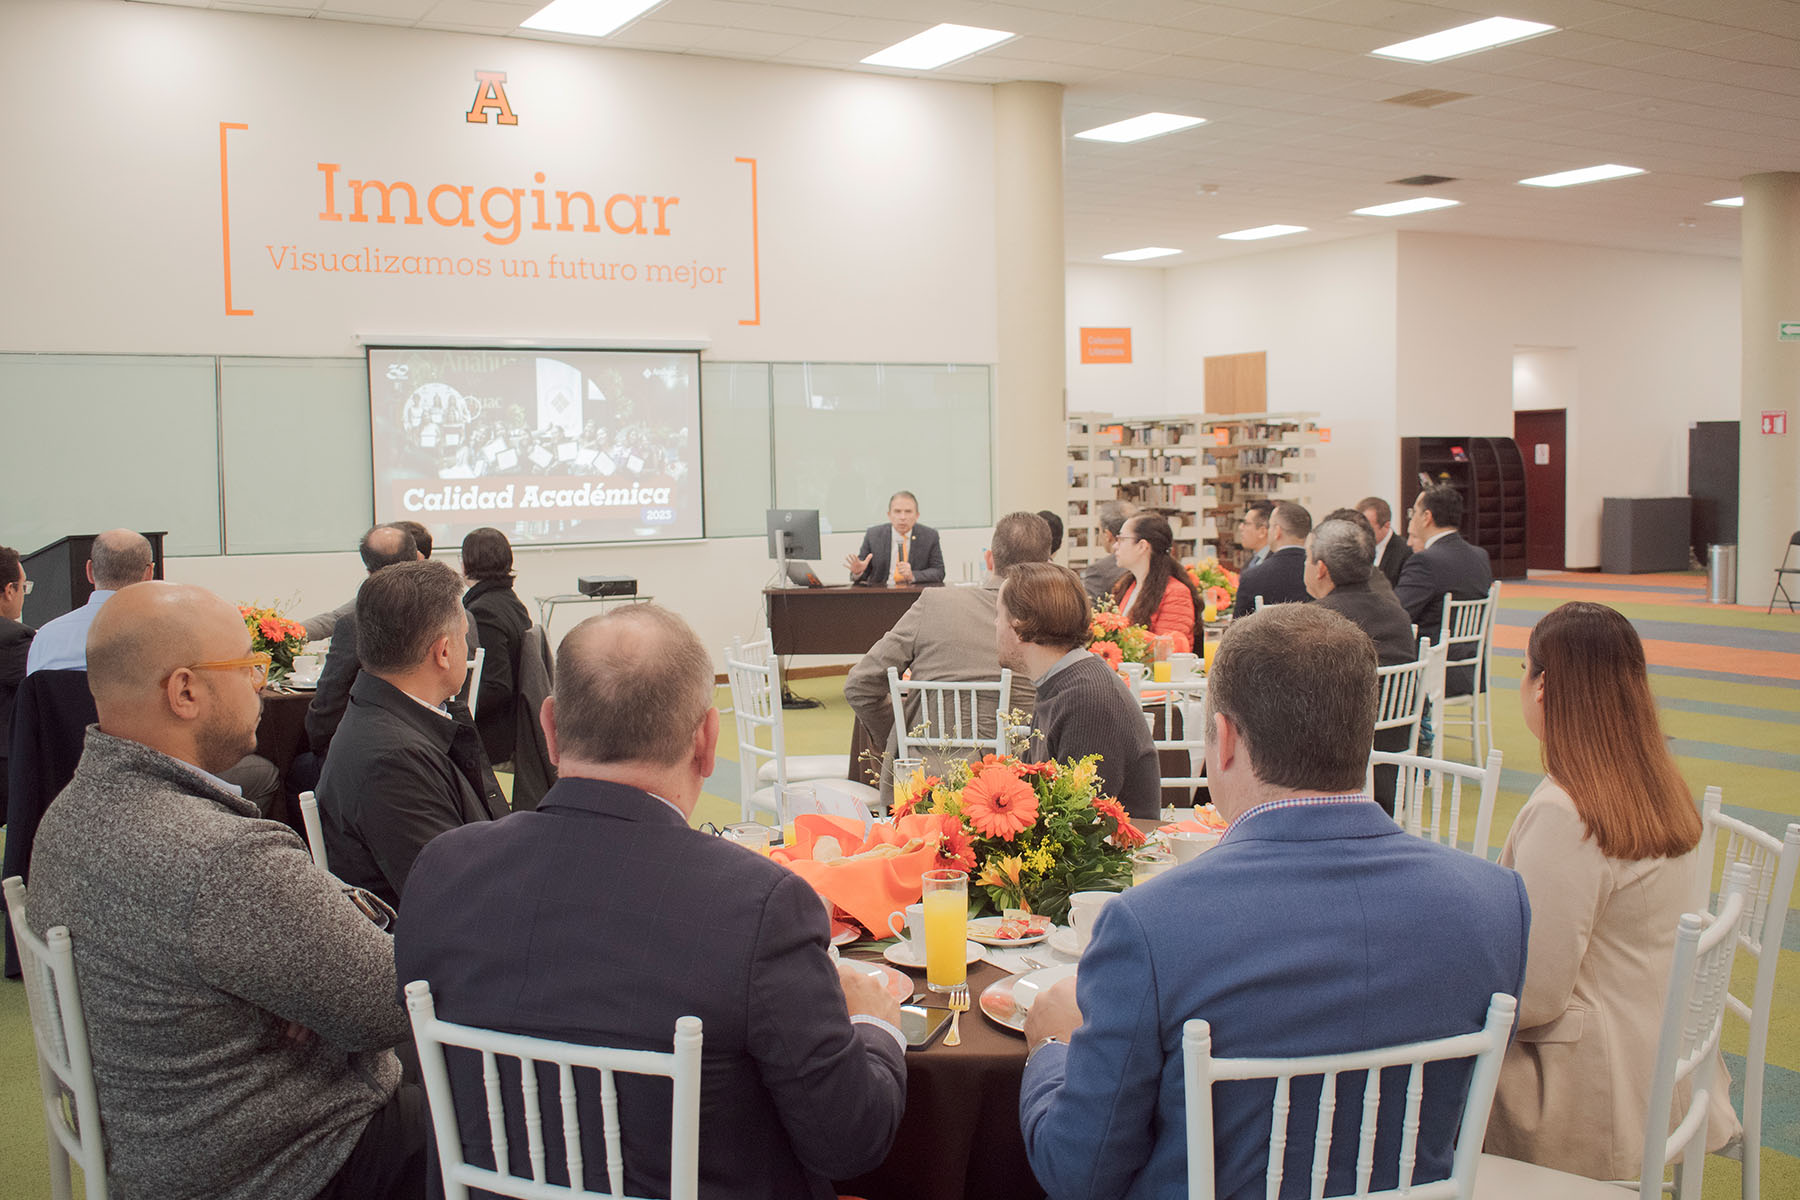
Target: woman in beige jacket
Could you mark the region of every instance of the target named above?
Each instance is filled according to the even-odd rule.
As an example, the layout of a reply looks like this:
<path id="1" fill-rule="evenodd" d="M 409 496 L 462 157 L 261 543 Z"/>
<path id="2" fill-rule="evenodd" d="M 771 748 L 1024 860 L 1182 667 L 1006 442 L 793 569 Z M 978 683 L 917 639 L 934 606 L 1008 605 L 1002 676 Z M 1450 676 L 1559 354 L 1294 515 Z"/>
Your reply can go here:
<path id="1" fill-rule="evenodd" d="M 1690 905 L 1703 825 L 1660 731 L 1639 636 L 1622 615 L 1603 605 L 1576 602 L 1563 605 L 1541 619 L 1530 636 L 1520 696 L 1525 723 L 1542 743 L 1546 776 L 1516 819 L 1499 861 L 1522 874 L 1532 908 L 1528 962 L 1516 1036 L 1506 1055 L 1484 1149 L 1489 1152 L 1599 1179 L 1634 1179 L 1641 1164 L 1648 1101 L 1678 920 Z M 1708 1149 L 1724 1145 L 1738 1129 L 1721 1063 L 1709 1123 Z"/>

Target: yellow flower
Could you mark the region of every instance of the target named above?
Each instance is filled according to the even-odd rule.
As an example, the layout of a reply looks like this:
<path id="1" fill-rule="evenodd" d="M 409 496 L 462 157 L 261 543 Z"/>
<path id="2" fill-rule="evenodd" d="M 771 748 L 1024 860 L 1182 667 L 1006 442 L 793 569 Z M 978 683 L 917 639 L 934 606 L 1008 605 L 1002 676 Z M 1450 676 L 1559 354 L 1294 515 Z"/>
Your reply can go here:
<path id="1" fill-rule="evenodd" d="M 1024 864 L 1020 856 L 991 857 L 976 880 L 978 884 L 1013 891 L 1018 889 Z"/>
<path id="2" fill-rule="evenodd" d="M 1075 764 L 1070 773 L 1071 783 L 1070 791 L 1075 794 L 1079 794 L 1091 788 L 1097 778 L 1098 771 L 1096 763 L 1091 759 L 1086 759 Z"/>
<path id="3" fill-rule="evenodd" d="M 1036 874 L 1042 875 L 1050 871 L 1054 865 L 1057 857 L 1057 848 L 1054 842 L 1045 842 L 1024 856 L 1025 867 Z"/>

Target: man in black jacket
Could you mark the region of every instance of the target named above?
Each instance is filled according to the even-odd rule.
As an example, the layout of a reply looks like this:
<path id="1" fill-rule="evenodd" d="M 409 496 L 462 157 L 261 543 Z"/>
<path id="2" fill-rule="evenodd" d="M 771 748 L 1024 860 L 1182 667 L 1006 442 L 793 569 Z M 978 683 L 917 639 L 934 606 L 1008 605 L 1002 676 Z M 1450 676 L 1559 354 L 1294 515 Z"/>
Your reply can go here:
<path id="1" fill-rule="evenodd" d="M 18 552 L 10 547 L 0 546 L 0 814 L 6 813 L 8 761 L 12 717 L 17 691 L 25 675 L 28 651 L 35 631 L 21 622 L 28 581 Z"/>
<path id="2" fill-rule="evenodd" d="M 1390 592 L 1373 589 L 1370 581 L 1375 575 L 1372 534 L 1359 517 L 1356 521 L 1334 516 L 1315 528 L 1306 543 L 1305 584 L 1315 602 L 1345 617 L 1369 636 L 1376 649 L 1380 667 L 1416 662 L 1417 646 L 1408 614 Z M 1388 752 L 1407 752 L 1412 744 L 1412 732 L 1406 728 L 1376 731 L 1373 749 Z M 1373 799 L 1392 813 L 1397 774 L 1392 766 L 1377 769 Z"/>
<path id="3" fill-rule="evenodd" d="M 1386 500 L 1370 495 L 1359 502 L 1356 508 L 1370 524 L 1375 541 L 1372 557 L 1375 564 L 1391 586 L 1397 584 L 1404 564 L 1412 553 L 1404 535 L 1393 529 L 1391 508 Z"/>
<path id="4" fill-rule="evenodd" d="M 1445 597 L 1463 601 L 1485 598 L 1494 582 L 1489 552 L 1464 540 L 1458 529 L 1464 507 L 1460 493 L 1450 486 L 1436 486 L 1420 492 L 1410 515 L 1410 530 L 1424 548 L 1412 555 L 1404 566 L 1394 592 L 1401 605 L 1407 609 L 1422 636 L 1440 642 Z M 1446 672 L 1446 695 L 1469 695 L 1476 687 L 1473 667 L 1461 667 Z M 1473 658 L 1477 652 L 1473 646 L 1452 647 L 1452 660 Z"/>
<path id="5" fill-rule="evenodd" d="M 1260 596 L 1265 606 L 1283 603 L 1308 602 L 1311 598 L 1304 584 L 1305 541 L 1312 528 L 1312 516 L 1303 506 L 1282 501 L 1274 507 L 1269 519 L 1269 551 L 1267 559 L 1242 571 L 1233 609 L 1234 618 L 1255 611 L 1255 599 Z"/>
<path id="6" fill-rule="evenodd" d="M 450 828 L 504 816 L 509 811 L 473 726 L 452 716 L 444 705 L 461 690 L 467 674 L 466 633 L 468 623 L 459 576 L 445 564 L 419 561 L 399 564 L 372 573 L 359 590 L 356 605 L 357 649 L 363 669 L 350 689 L 348 709 L 335 737 L 317 791 L 331 869 L 342 881 L 366 888 L 397 907 L 415 858 L 431 839 Z"/>

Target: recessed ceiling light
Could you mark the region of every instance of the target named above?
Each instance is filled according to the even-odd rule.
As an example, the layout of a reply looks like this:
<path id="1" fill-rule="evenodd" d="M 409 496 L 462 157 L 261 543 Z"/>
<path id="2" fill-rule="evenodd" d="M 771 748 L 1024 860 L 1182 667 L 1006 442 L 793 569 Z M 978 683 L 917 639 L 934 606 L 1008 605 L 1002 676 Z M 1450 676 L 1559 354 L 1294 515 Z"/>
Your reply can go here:
<path id="1" fill-rule="evenodd" d="M 1178 249 L 1152 246 L 1102 255 L 1103 259 L 1122 261 L 1136 261 L 1178 254 L 1182 252 Z"/>
<path id="2" fill-rule="evenodd" d="M 658 6 L 664 0 L 553 0 L 520 24 L 520 28 L 593 37 L 606 37 L 639 16 Z"/>
<path id="3" fill-rule="evenodd" d="M 1419 197 L 1414 199 L 1392 202 L 1352 210 L 1358 215 L 1389 217 L 1398 216 L 1456 206 L 1462 203 L 1451 199 L 1431 197 Z"/>
<path id="4" fill-rule="evenodd" d="M 1139 116 L 1086 130 L 1072 135 L 1079 139 L 1119 143 L 1130 143 L 1193 127 L 1206 122 L 1204 118 L 1157 112 L 1151 112 Z"/>
<path id="5" fill-rule="evenodd" d="M 1273 224 L 1217 235 L 1223 240 L 1256 240 L 1287 235 L 1307 231 L 1308 227 L 1279 224 Z"/>
<path id="6" fill-rule="evenodd" d="M 1709 205 L 1714 206 L 1734 208 L 1741 208 L 1744 204 L 1744 198 L 1740 196 L 1722 198 L 1707 202 Z"/>
<path id="7" fill-rule="evenodd" d="M 1643 169 L 1615 164 L 1604 164 L 1596 166 L 1523 179 L 1518 183 L 1529 186 L 1553 188 L 1570 186 L 1643 174 Z"/>
<path id="8" fill-rule="evenodd" d="M 1380 48 L 1369 53 L 1374 56 L 1414 62 L 1436 62 L 1555 31 L 1557 26 L 1503 17 L 1493 17 Z"/>
<path id="9" fill-rule="evenodd" d="M 863 64 L 920 70 L 935 69 L 967 57 L 1014 38 L 1011 32 L 944 23 L 904 40 L 861 60 Z"/>

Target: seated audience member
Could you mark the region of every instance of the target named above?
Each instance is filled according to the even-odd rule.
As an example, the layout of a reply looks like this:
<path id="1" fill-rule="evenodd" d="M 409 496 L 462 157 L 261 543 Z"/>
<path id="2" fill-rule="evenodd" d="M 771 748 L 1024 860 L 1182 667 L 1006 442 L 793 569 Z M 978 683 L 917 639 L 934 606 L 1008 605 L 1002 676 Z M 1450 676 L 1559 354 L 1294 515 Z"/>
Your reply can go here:
<path id="1" fill-rule="evenodd" d="M 1158 514 L 1140 513 L 1128 519 L 1115 542 L 1117 562 L 1127 572 L 1113 585 L 1112 594 L 1118 599 L 1118 610 L 1130 624 L 1145 625 L 1152 635 L 1171 635 L 1176 653 L 1192 652 L 1196 639 L 1198 615 L 1203 607 L 1195 587 L 1173 551 L 1173 532 L 1167 520 Z"/>
<path id="2" fill-rule="evenodd" d="M 1541 742 L 1545 775 L 1517 817 L 1499 859 L 1522 874 L 1534 914 L 1529 961 L 1515 1034 L 1505 1057 L 1485 1145 L 1489 1152 L 1599 1179 L 1631 1179 L 1637 1175 L 1677 923 L 1692 906 L 1693 882 L 1703 830 L 1694 802 L 1662 735 L 1639 636 L 1622 614 L 1602 605 L 1572 601 L 1545 615 L 1531 631 L 1520 692 L 1524 723 Z M 1722 1063 L 1714 1087 L 1706 1147 L 1716 1151 L 1739 1132 Z"/>
<path id="3" fill-rule="evenodd" d="M 995 525 L 987 558 L 990 574 L 983 586 L 925 590 L 889 631 L 851 668 L 843 691 L 846 698 L 870 737 L 893 753 L 898 745 L 886 670 L 891 667 L 915 680 L 941 682 L 997 681 L 1001 666 L 993 641 L 995 605 L 1002 582 L 1019 563 L 1044 563 L 1049 557 L 1049 529 L 1037 514 L 1019 512 L 1006 515 Z M 1013 677 L 1007 708 L 1031 716 L 1035 698 L 1029 677 Z M 987 702 L 976 715 L 976 734 L 991 737 L 995 734 L 993 705 Z M 884 771 L 883 795 L 891 795 L 891 779 Z M 916 711 L 907 715 L 909 730 L 921 717 Z"/>
<path id="4" fill-rule="evenodd" d="M 1417 626 L 1420 634 L 1437 644 L 1441 639 L 1444 599 L 1473 600 L 1485 597 L 1494 581 L 1488 551 L 1463 539 L 1458 530 L 1463 508 L 1461 494 L 1451 486 L 1436 486 L 1420 492 L 1410 518 L 1411 531 L 1420 539 L 1421 548 L 1406 560 L 1394 592 Z M 1467 695 L 1476 690 L 1473 667 L 1451 668 L 1446 677 L 1446 695 Z M 1451 661 L 1475 657 L 1477 650 L 1472 645 L 1452 646 Z"/>
<path id="5" fill-rule="evenodd" d="M 1345 507 L 1333 510 L 1315 523 L 1315 527 L 1325 521 L 1341 520 L 1349 522 L 1357 528 L 1365 542 L 1372 547 L 1375 543 L 1374 527 L 1363 513 L 1356 509 Z M 1385 598 L 1394 599 L 1393 586 L 1375 565 L 1372 558 L 1371 571 L 1367 581 L 1372 591 Z"/>
<path id="6" fill-rule="evenodd" d="M 87 580 L 95 587 L 84 605 L 44 623 L 30 645 L 25 672 L 53 669 L 85 669 L 87 635 L 97 612 L 117 591 L 152 578 L 155 558 L 149 541 L 129 529 L 114 529 L 96 536 L 86 566 Z"/>
<path id="7" fill-rule="evenodd" d="M 1270 553 L 1269 541 L 1270 537 L 1269 522 L 1274 506 L 1270 501 L 1254 501 L 1248 505 L 1235 530 L 1235 541 L 1240 548 L 1250 551 L 1250 557 L 1245 561 L 1241 570 L 1246 570 L 1263 562 Z"/>
<path id="8" fill-rule="evenodd" d="M 1397 585 L 1404 563 L 1412 554 L 1403 536 L 1396 536 L 1392 526 L 1392 512 L 1388 502 L 1379 497 L 1369 496 L 1360 501 L 1356 507 L 1370 523 L 1375 538 L 1374 563 L 1391 585 Z"/>
<path id="9" fill-rule="evenodd" d="M 515 710 L 521 642 L 531 623 L 529 613 L 513 589 L 513 551 L 507 538 L 499 529 L 484 527 L 471 531 L 462 542 L 461 556 L 464 578 L 472 584 L 462 599 L 475 625 L 480 646 L 485 652 L 475 707 L 477 728 L 491 764 L 511 762 L 515 743 Z"/>
<path id="10" fill-rule="evenodd" d="M 1050 531 L 1050 557 L 1054 556 L 1060 548 L 1064 539 L 1064 524 L 1061 517 L 1051 510 L 1040 510 L 1036 515 L 1043 519 Z"/>
<path id="11" fill-rule="evenodd" d="M 1370 637 L 1382 667 L 1414 662 L 1417 658 L 1417 642 L 1412 633 L 1409 617 L 1389 592 L 1373 590 L 1371 580 L 1379 576 L 1370 554 L 1371 537 L 1359 516 L 1356 521 L 1333 517 L 1316 526 L 1306 540 L 1306 587 L 1317 603 L 1349 620 Z M 1394 810 L 1397 771 L 1393 766 L 1382 765 L 1375 770 L 1373 799 L 1391 814 Z M 1373 749 L 1388 752 L 1408 752 L 1411 741 L 1410 731 L 1403 728 L 1376 732 Z"/>
<path id="12" fill-rule="evenodd" d="M 403 530 L 412 537 L 421 560 L 430 560 L 434 546 L 434 540 L 429 528 L 422 523 L 410 520 L 399 520 L 391 523 L 397 528 Z"/>
<path id="13" fill-rule="evenodd" d="M 306 619 L 303 623 L 306 629 L 306 637 L 309 642 L 332 638 L 339 622 L 354 611 L 355 598 L 353 596 L 339 607 Z M 434 543 L 430 529 L 421 523 L 409 520 L 400 520 L 391 523 L 392 528 L 401 530 L 411 536 L 419 559 L 430 560 Z M 365 554 L 365 564 L 369 561 Z"/>
<path id="14" fill-rule="evenodd" d="M 869 1171 L 885 1159 L 905 1106 L 906 1072 L 897 1004 L 876 980 L 829 959 L 826 911 L 809 885 L 776 862 L 690 827 L 693 808 L 714 765 L 719 728 L 711 659 L 685 621 L 647 603 L 583 621 L 562 640 L 542 721 L 560 778 L 534 811 L 452 831 L 434 841 L 418 858 L 402 909 L 396 951 L 401 977 L 429 981 L 440 1018 L 577 1042 L 668 1051 L 679 1017 L 698 1015 L 704 1026 L 699 1168 L 701 1194 L 712 1200 L 830 1199 L 830 1180 Z M 626 1189 L 633 1195 L 667 1195 L 669 1086 L 620 1075 Z M 582 1100 L 583 1156 L 590 1166 L 605 1161 L 598 1104 Z M 482 1086 L 478 1062 L 451 1060 L 452 1084 L 477 1106 Z M 493 1165 L 485 1124 L 463 1140 L 468 1162 Z M 512 1142 L 513 1170 L 529 1174 L 523 1136 Z M 567 1177 L 555 1145 L 547 1171 L 553 1182 Z"/>
<path id="15" fill-rule="evenodd" d="M 365 888 L 397 907 L 415 858 L 427 842 L 446 830 L 507 815 L 508 809 L 473 726 L 457 719 L 443 706 L 461 690 L 467 674 L 464 633 L 468 622 L 459 577 L 442 563 L 400 563 L 370 575 L 359 590 L 355 618 L 362 669 L 350 691 L 349 706 L 318 785 L 317 795 L 331 869 L 341 880 Z"/>
<path id="16" fill-rule="evenodd" d="M 1099 508 L 1099 545 L 1106 553 L 1087 567 L 1082 576 L 1084 587 L 1090 597 L 1096 599 L 1108 593 L 1125 572 L 1116 559 L 1116 541 L 1126 521 L 1136 510 L 1124 501 L 1110 500 L 1102 502 Z"/>
<path id="17" fill-rule="evenodd" d="M 1479 1030 L 1494 993 L 1517 994 L 1524 982 L 1529 911 L 1519 876 L 1474 856 L 1409 835 L 1360 793 L 1373 727 L 1376 657 L 1368 638 L 1342 617 L 1313 605 L 1281 605 L 1231 623 L 1207 678 L 1207 769 L 1213 801 L 1231 826 L 1217 847 L 1146 886 L 1127 890 L 1101 909 L 1078 977 L 1056 984 L 1032 1004 L 1025 1027 L 1028 1056 L 1021 1092 L 1022 1133 L 1035 1176 L 1052 1196 L 1172 1197 L 1186 1195 L 1188 1164 L 1181 1034 L 1187 1019 L 1206 1019 L 1217 1057 L 1292 1057 L 1387 1047 Z M 1271 1089 L 1266 1083 L 1225 1083 L 1212 1092 L 1216 1187 L 1220 1197 L 1262 1196 L 1268 1167 Z M 1427 1069 L 1417 1131 L 1417 1183 L 1447 1178 L 1470 1072 L 1466 1061 Z M 1302 1194 L 1312 1172 L 1317 1084 L 1295 1087 L 1285 1152 L 1284 1190 Z M 1393 1188 L 1406 1105 L 1403 1086 L 1382 1087 L 1372 1187 Z M 1340 1135 L 1331 1141 L 1325 1194 L 1354 1190 L 1360 1140 Z M 1337 1083 L 1339 1120 L 1361 1113 L 1365 1080 L 1348 1072 Z M 1194 936 L 1195 914 L 1208 914 L 1205 937 Z"/>
<path id="18" fill-rule="evenodd" d="M 1287 502 L 1275 504 L 1269 520 L 1268 554 L 1264 561 L 1248 567 L 1241 573 L 1233 609 L 1234 618 L 1255 611 L 1255 602 L 1259 596 L 1265 606 L 1311 601 L 1304 580 L 1305 558 L 1305 541 L 1312 528 L 1312 518 L 1303 506 Z"/>
<path id="19" fill-rule="evenodd" d="M 868 527 L 857 552 L 844 560 L 852 583 L 888 584 L 941 583 L 946 575 L 938 532 L 918 522 L 917 500 L 911 492 L 901 491 L 891 497 L 888 510 L 888 523 Z"/>
<path id="20" fill-rule="evenodd" d="M 1161 813 L 1161 789 L 1157 755 L 1138 703 L 1105 660 L 1085 649 L 1091 611 L 1079 578 L 1067 568 L 1046 562 L 1017 565 L 1000 590 L 993 626 L 1000 662 L 1036 685 L 1035 735 L 1023 756 L 1029 762 L 1060 761 L 1098 753 L 1102 793 L 1115 797 L 1133 817 L 1154 818 Z"/>
<path id="21" fill-rule="evenodd" d="M 298 834 L 264 819 L 217 775 L 253 747 L 267 656 L 250 653 L 250 635 L 235 606 L 200 588 L 148 581 L 120 592 L 95 618 L 87 644 L 89 680 L 99 715 L 75 774 L 37 830 L 28 916 L 35 930 L 69 926 L 91 1049 L 112 1196 L 124 1197 L 318 1197 L 335 1200 L 421 1197 L 425 1180 L 425 1115 L 420 1089 L 404 1084 L 392 1047 L 408 1038 L 408 1023 L 397 997 L 391 938 L 367 918 L 337 881 L 314 866 Z"/>
<path id="22" fill-rule="evenodd" d="M 339 610 L 330 635 L 331 644 L 322 667 L 317 689 L 308 706 L 305 722 L 311 752 L 323 759 L 347 709 L 350 689 L 361 669 L 358 655 L 353 597 L 347 611 Z M 362 536 L 359 553 L 368 575 L 397 563 L 419 561 L 422 557 L 411 535 L 393 524 L 372 527 Z"/>
<path id="23" fill-rule="evenodd" d="M 35 631 L 22 623 L 23 604 L 30 585 L 18 552 L 10 547 L 0 546 L 0 605 L 0 813 L 6 812 L 9 763 L 10 731 L 17 690 L 26 672 L 26 660 Z"/>

